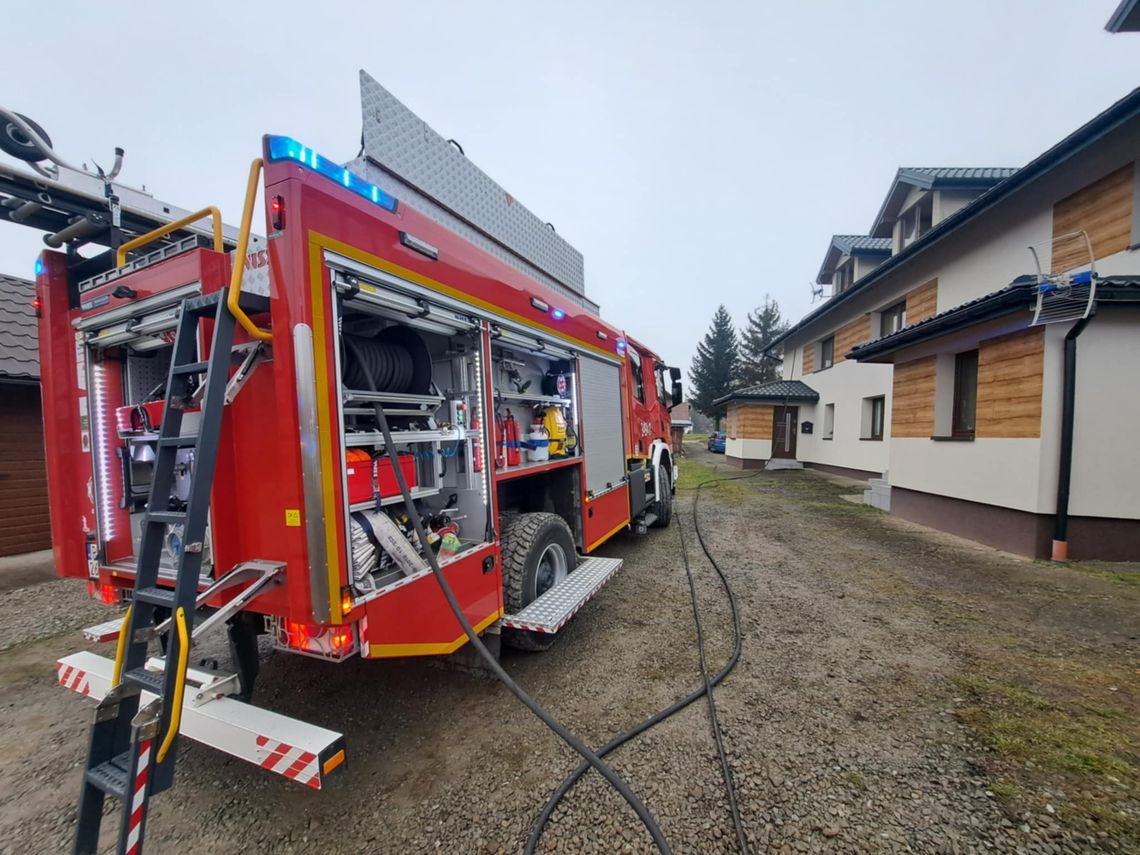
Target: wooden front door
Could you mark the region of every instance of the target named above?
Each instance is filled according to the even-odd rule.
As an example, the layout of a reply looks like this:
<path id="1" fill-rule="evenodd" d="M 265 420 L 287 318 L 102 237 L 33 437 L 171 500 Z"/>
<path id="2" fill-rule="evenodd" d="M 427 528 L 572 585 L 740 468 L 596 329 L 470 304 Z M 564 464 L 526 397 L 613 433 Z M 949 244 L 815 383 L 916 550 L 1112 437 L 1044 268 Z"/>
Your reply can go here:
<path id="1" fill-rule="evenodd" d="M 791 407 L 775 406 L 774 411 L 774 416 L 772 448 L 772 458 L 796 459 L 796 439 L 798 431 L 798 407 Z"/>

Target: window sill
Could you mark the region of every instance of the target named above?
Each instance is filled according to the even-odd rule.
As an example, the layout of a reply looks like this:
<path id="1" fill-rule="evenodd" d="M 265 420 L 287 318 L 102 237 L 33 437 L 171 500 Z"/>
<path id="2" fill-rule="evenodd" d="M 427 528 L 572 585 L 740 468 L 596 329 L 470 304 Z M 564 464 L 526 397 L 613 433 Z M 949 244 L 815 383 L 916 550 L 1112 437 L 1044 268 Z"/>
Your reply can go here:
<path id="1" fill-rule="evenodd" d="M 973 435 L 965 436 L 951 436 L 931 436 L 930 439 L 937 442 L 972 442 L 976 439 Z"/>
<path id="2" fill-rule="evenodd" d="M 881 437 L 860 437 L 860 441 L 874 441 L 881 442 L 883 438 Z"/>
<path id="3" fill-rule="evenodd" d="M 823 436 L 822 435 L 821 440 L 826 441 L 831 441 L 833 440 L 833 436 Z"/>

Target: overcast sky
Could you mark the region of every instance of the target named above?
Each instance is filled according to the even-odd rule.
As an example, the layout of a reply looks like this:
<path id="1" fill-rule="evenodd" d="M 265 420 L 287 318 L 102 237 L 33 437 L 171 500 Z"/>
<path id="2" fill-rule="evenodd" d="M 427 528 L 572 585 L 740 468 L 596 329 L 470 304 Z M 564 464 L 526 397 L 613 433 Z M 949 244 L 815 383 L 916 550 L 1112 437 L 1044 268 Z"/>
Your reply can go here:
<path id="1" fill-rule="evenodd" d="M 608 318 L 685 368 L 719 301 L 725 303 L 739 324 L 768 291 L 791 320 L 809 309 L 810 288 L 832 233 L 866 233 L 898 166 L 1020 166 L 1140 84 L 1140 36 L 1102 30 L 1118 0 L 957 0 L 953 3 L 892 2 L 515 2 L 279 3 L 197 2 L 188 4 L 145 3 L 16 5 L 5 11 L 5 71 L 0 103 L 37 119 L 66 158 L 109 163 L 116 144 L 128 151 L 121 179 L 188 209 L 218 203 L 231 224 L 238 222 L 246 170 L 264 132 L 285 133 L 342 162 L 356 155 L 360 132 L 357 70 L 363 67 L 444 136 L 460 140 L 468 156 L 585 254 L 587 291 Z M 28 277 L 41 244 L 38 232 L 0 222 L 0 270 Z"/>

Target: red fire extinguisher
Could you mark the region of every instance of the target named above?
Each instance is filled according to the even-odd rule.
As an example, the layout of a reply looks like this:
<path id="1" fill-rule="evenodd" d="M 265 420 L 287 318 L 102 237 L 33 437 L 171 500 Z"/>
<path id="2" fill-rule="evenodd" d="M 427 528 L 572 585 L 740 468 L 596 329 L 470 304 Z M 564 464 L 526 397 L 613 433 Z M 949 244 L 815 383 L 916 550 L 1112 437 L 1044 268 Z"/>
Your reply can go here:
<path id="1" fill-rule="evenodd" d="M 506 458 L 506 447 L 503 422 L 497 413 L 495 415 L 495 456 L 494 460 L 496 469 L 502 469 L 507 465 Z"/>
<path id="2" fill-rule="evenodd" d="M 481 435 L 481 424 L 477 415 L 472 417 L 472 423 L 471 427 L 475 434 L 472 440 L 471 446 L 472 454 L 472 471 L 481 473 L 483 466 Z"/>
<path id="3" fill-rule="evenodd" d="M 520 441 L 520 436 L 518 427 L 518 423 L 512 412 L 508 409 L 506 419 L 505 432 L 507 460 L 507 466 L 513 466 L 517 465 L 521 462 Z"/>

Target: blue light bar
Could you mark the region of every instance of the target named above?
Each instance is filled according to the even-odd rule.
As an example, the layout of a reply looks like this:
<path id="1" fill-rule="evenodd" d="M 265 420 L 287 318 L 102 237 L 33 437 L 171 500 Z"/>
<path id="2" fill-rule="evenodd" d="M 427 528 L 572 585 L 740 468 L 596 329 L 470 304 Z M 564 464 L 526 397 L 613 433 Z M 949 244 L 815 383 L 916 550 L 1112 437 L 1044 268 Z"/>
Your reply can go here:
<path id="1" fill-rule="evenodd" d="M 561 320 L 565 317 L 565 313 L 562 309 L 556 308 L 551 311 L 552 318 L 555 320 Z"/>
<path id="2" fill-rule="evenodd" d="M 365 181 L 328 158 L 322 156 L 293 139 L 285 136 L 269 136 L 267 149 L 269 161 L 293 160 L 330 179 L 360 196 L 394 213 L 397 211 L 397 200 L 375 185 Z"/>
<path id="3" fill-rule="evenodd" d="M 42 259 L 38 258 L 37 259 L 34 266 L 34 272 L 37 277 L 43 274 L 44 270 L 44 267 Z"/>
<path id="4" fill-rule="evenodd" d="M 618 352 L 621 353 L 625 351 L 627 345 L 624 340 L 618 339 L 616 342 L 616 347 Z"/>

